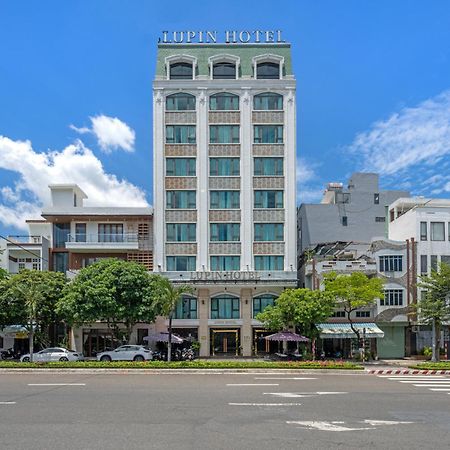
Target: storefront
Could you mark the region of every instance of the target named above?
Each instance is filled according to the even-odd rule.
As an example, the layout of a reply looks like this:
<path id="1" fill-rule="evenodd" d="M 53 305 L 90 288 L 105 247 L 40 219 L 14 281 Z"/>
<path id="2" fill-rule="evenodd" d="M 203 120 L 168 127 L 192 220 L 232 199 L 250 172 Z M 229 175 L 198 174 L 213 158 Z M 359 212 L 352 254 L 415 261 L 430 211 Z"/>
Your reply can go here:
<path id="1" fill-rule="evenodd" d="M 210 343 L 211 347 L 210 352 L 211 356 L 238 356 L 240 353 L 240 328 L 229 328 L 225 329 L 217 328 L 211 328 L 210 331 Z"/>

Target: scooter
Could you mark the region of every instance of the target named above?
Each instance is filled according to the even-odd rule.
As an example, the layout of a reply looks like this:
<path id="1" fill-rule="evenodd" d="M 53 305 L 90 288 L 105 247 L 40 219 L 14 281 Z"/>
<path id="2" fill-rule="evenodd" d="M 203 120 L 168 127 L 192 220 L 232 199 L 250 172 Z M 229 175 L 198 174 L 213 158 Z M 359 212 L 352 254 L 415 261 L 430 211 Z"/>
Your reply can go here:
<path id="1" fill-rule="evenodd" d="M 13 348 L 9 348 L 11 349 L 3 350 L 0 353 L 0 359 L 4 360 L 9 359 L 17 359 L 18 357 L 18 355 L 14 352 Z"/>

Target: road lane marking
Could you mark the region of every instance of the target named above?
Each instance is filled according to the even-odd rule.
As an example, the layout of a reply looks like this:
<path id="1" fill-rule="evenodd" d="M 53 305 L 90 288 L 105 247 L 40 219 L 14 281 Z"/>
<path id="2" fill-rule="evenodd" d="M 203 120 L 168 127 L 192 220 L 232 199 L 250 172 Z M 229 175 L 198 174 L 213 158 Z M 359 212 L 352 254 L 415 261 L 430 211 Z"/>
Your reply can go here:
<path id="1" fill-rule="evenodd" d="M 450 391 L 450 388 L 431 388 L 428 390 L 435 391 Z"/>
<path id="2" fill-rule="evenodd" d="M 28 386 L 86 386 L 86 384 L 84 383 L 29 383 Z"/>
<path id="3" fill-rule="evenodd" d="M 401 383 L 409 384 L 418 383 L 426 383 L 433 384 L 446 383 L 450 383 L 450 379 L 444 380 L 446 379 L 434 380 L 424 380 L 420 379 L 422 380 L 397 380 Z"/>
<path id="4" fill-rule="evenodd" d="M 253 379 L 258 380 L 315 380 L 318 378 L 302 377 L 256 377 Z"/>
<path id="5" fill-rule="evenodd" d="M 234 384 L 227 384 L 227 386 L 279 386 L 279 384 L 277 383 L 238 383 Z"/>
<path id="6" fill-rule="evenodd" d="M 425 384 L 413 384 L 413 386 L 418 387 L 427 387 L 429 388 L 433 386 L 440 386 L 442 388 L 450 388 L 450 384 L 435 385 Z"/>
<path id="7" fill-rule="evenodd" d="M 1 405 L 9 405 L 16 404 L 16 402 L 1 401 L 0 404 Z"/>
<path id="8" fill-rule="evenodd" d="M 358 428 L 350 427 L 345 427 L 341 425 L 335 423 L 323 421 L 287 421 L 287 424 L 301 425 L 301 428 L 312 429 L 323 431 L 341 432 L 348 431 L 354 431 L 369 430 L 374 429 L 369 427 L 356 427 Z"/>
<path id="9" fill-rule="evenodd" d="M 302 404 L 300 403 L 229 403 L 230 406 L 299 406 Z"/>
<path id="10" fill-rule="evenodd" d="M 263 395 L 270 395 L 287 398 L 294 398 L 309 397 L 319 395 L 331 395 L 348 394 L 348 392 L 328 392 L 319 391 L 315 392 L 297 392 L 287 393 L 289 392 L 281 393 L 277 392 L 273 393 L 263 393 Z"/>
<path id="11" fill-rule="evenodd" d="M 393 421 L 379 420 L 375 420 L 367 419 L 362 422 L 369 424 L 373 426 L 384 425 L 392 425 L 407 424 L 411 424 L 415 422 L 405 421 Z"/>

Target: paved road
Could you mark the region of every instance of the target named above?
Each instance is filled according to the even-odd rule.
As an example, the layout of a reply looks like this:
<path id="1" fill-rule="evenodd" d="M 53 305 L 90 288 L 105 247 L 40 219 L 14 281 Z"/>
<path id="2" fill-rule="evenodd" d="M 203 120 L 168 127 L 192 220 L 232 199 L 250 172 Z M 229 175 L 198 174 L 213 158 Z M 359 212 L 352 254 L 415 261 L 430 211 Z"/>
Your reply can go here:
<path id="1" fill-rule="evenodd" d="M 448 449 L 450 440 L 450 377 L 381 377 L 370 375 L 284 375 L 272 374 L 145 375 L 21 374 L 11 375 L 1 374 L 0 379 L 0 449 L 60 450 L 65 449 L 256 449 L 260 450 L 287 449 Z"/>

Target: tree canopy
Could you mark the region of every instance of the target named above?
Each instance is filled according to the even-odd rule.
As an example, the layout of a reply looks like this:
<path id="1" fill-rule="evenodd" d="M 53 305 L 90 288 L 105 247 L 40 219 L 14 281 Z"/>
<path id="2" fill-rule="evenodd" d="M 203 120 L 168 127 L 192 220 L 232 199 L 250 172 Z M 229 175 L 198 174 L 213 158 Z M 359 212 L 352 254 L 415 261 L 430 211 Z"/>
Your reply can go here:
<path id="1" fill-rule="evenodd" d="M 138 322 L 152 323 L 164 308 L 165 290 L 165 279 L 158 275 L 149 274 L 144 266 L 133 262 L 110 258 L 99 261 L 81 270 L 67 288 L 63 296 L 58 303 L 57 310 L 70 325 L 78 325 L 84 323 L 94 322 L 99 320 L 104 321 L 118 334 L 120 322 L 124 324 L 126 329 L 126 339 L 129 340 L 132 328 Z"/>
<path id="2" fill-rule="evenodd" d="M 439 360 L 439 347 L 440 333 L 443 322 L 450 320 L 450 265 L 441 262 L 437 271 L 432 270 L 430 275 L 421 276 L 418 287 L 424 290 L 424 295 L 415 307 L 418 313 L 420 322 L 426 324 L 432 324 L 434 333 L 433 340 L 433 355 L 432 359 L 435 361 Z"/>
<path id="3" fill-rule="evenodd" d="M 262 312 L 257 315 L 256 319 L 261 322 L 267 328 L 274 331 L 282 330 L 291 327 L 299 327 L 302 333 L 309 337 L 313 337 L 315 329 L 314 324 L 326 320 L 332 313 L 335 305 L 335 301 L 333 296 L 323 291 L 302 288 L 298 289 L 287 289 L 282 292 L 276 301 L 275 306 L 269 306 Z"/>

